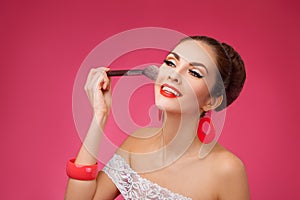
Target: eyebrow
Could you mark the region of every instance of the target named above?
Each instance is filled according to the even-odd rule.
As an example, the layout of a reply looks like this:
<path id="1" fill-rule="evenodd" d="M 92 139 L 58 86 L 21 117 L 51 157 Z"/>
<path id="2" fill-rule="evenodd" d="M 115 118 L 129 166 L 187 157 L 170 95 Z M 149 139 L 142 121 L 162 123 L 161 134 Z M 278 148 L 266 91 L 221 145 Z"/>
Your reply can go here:
<path id="1" fill-rule="evenodd" d="M 192 66 L 196 66 L 203 67 L 205 69 L 207 74 L 208 74 L 208 72 L 207 67 L 202 63 L 196 62 L 192 62 L 188 64 Z M 172 54 L 176 59 L 180 61 L 180 57 L 177 53 L 173 52 L 170 52 L 169 55 Z"/>

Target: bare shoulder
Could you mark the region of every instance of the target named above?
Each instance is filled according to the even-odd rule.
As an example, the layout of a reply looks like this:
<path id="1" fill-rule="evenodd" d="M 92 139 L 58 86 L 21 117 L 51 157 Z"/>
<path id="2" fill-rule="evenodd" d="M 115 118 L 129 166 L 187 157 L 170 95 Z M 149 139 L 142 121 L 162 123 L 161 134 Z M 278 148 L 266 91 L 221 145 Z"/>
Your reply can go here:
<path id="1" fill-rule="evenodd" d="M 244 164 L 241 159 L 231 152 L 219 144 L 217 144 L 212 152 L 211 157 L 211 158 L 213 161 L 216 170 L 217 174 L 224 176 L 229 176 L 233 174 L 245 173 L 245 168 Z"/>
<path id="2" fill-rule="evenodd" d="M 211 162 L 214 170 L 213 172 L 218 181 L 216 184 L 216 188 L 218 188 L 218 195 L 220 199 L 229 199 L 233 200 L 237 199 L 241 200 L 242 199 L 249 200 L 249 192 L 247 176 L 245 167 L 243 163 L 240 158 L 239 158 L 231 152 L 218 144 L 212 152 L 211 157 Z"/>

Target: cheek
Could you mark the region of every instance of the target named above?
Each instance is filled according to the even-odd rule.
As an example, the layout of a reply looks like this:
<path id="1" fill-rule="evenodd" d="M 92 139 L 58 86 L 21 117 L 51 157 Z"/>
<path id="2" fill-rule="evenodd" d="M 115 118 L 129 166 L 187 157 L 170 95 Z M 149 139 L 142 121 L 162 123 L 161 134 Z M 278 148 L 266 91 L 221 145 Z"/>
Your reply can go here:
<path id="1" fill-rule="evenodd" d="M 167 76 L 171 73 L 172 73 L 172 68 L 164 66 L 163 64 L 159 69 L 158 78 L 157 76 L 156 82 L 159 83 L 163 80 L 166 79 Z"/>
<path id="2" fill-rule="evenodd" d="M 155 100 L 160 92 L 160 85 L 159 84 L 155 84 L 154 88 L 154 92 L 155 98 Z"/>
<path id="3" fill-rule="evenodd" d="M 166 74 L 163 69 L 163 67 L 162 65 L 159 69 L 158 75 L 156 80 L 155 83 L 154 89 L 155 97 L 155 99 L 160 92 L 160 87 L 163 81 L 164 79 L 165 81 L 165 78 Z"/>
<path id="4" fill-rule="evenodd" d="M 208 99 L 209 101 L 210 95 L 207 84 L 203 81 L 202 83 L 197 85 L 198 86 L 194 88 L 194 91 L 196 95 L 198 102 L 198 104 L 200 108 L 207 104 Z"/>

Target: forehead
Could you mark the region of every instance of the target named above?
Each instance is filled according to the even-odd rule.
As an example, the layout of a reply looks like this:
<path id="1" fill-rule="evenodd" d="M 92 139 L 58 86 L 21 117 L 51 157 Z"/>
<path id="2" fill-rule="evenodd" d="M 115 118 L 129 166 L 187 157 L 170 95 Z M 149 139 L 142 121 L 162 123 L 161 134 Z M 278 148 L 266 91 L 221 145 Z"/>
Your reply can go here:
<path id="1" fill-rule="evenodd" d="M 201 63 L 207 66 L 212 66 L 210 67 L 216 66 L 214 62 L 214 53 L 212 49 L 207 45 L 198 41 L 192 40 L 187 40 L 180 43 L 174 48 L 173 52 L 177 54 L 183 59 L 190 63 L 195 62 Z"/>

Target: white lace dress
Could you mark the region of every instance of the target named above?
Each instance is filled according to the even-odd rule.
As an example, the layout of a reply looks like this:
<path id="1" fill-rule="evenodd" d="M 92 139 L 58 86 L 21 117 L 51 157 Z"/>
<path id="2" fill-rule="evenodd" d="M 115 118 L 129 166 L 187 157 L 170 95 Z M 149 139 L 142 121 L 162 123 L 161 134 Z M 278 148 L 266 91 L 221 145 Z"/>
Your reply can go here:
<path id="1" fill-rule="evenodd" d="M 126 200 L 190 200 L 192 199 L 179 194 L 174 193 L 166 188 L 164 188 L 155 183 L 152 182 L 147 179 L 143 178 L 133 170 L 125 160 L 119 154 L 115 154 L 102 170 L 110 177 L 124 198 Z"/>

